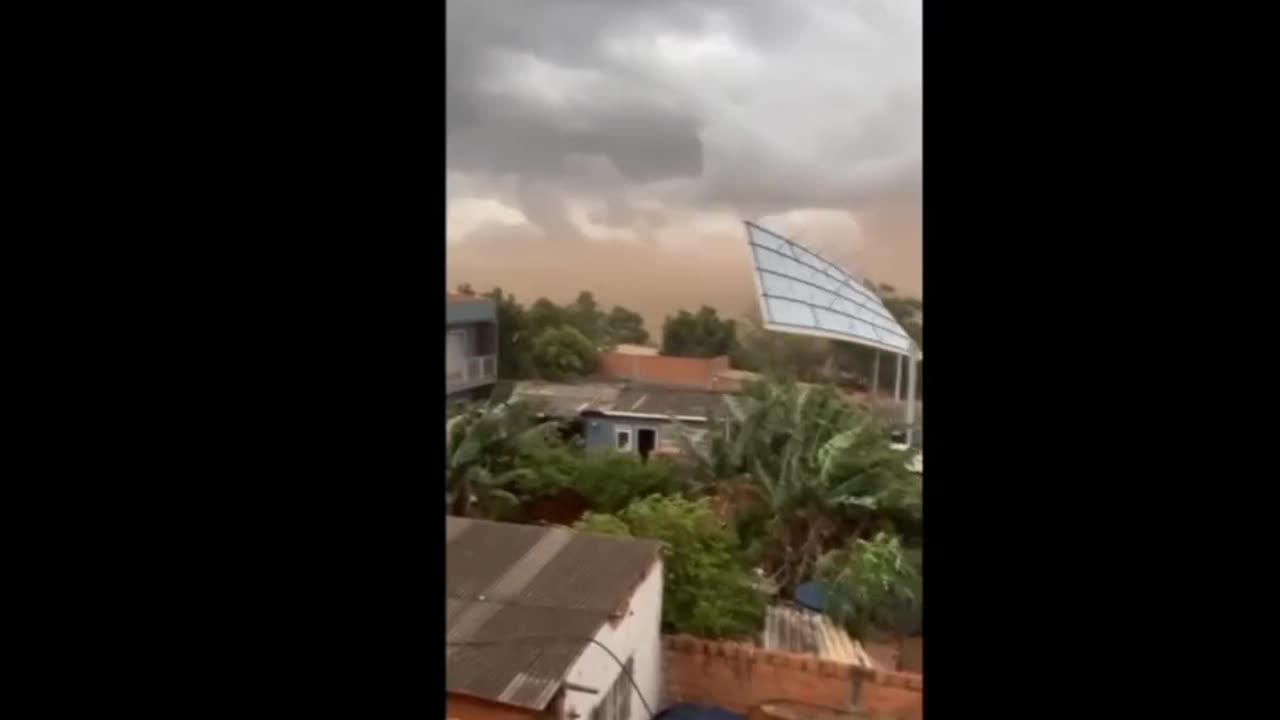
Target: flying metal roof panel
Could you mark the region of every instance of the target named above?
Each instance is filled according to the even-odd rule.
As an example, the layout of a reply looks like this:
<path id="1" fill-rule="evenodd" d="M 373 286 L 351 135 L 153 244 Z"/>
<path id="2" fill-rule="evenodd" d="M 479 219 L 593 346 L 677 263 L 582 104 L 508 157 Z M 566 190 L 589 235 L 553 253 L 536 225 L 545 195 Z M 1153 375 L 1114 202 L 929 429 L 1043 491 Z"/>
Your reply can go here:
<path id="1" fill-rule="evenodd" d="M 905 355 L 911 354 L 913 342 L 876 294 L 859 278 L 800 245 L 749 221 L 746 226 L 763 319 L 767 328 L 778 331 L 833 338 Z"/>

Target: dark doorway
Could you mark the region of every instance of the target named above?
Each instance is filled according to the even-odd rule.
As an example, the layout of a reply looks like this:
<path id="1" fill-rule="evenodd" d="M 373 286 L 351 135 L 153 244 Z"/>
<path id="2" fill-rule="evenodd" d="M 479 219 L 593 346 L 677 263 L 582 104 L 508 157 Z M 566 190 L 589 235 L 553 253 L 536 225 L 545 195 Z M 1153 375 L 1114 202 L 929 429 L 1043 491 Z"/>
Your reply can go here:
<path id="1" fill-rule="evenodd" d="M 657 440 L 657 431 L 653 428 L 639 428 L 637 431 L 637 448 L 642 460 L 647 460 L 650 455 L 656 446 Z"/>

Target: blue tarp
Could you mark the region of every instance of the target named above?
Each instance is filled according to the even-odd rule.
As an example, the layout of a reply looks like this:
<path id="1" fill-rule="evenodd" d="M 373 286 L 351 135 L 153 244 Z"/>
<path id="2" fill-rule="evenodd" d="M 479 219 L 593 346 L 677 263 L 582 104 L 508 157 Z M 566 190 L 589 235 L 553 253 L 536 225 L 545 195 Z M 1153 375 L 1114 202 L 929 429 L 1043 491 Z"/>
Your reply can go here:
<path id="1" fill-rule="evenodd" d="M 826 600 L 826 591 L 824 585 L 817 581 L 811 581 L 802 584 L 796 588 L 795 595 L 795 601 L 802 606 L 813 611 L 822 612 L 825 610 Z"/>
<path id="2" fill-rule="evenodd" d="M 677 704 L 656 715 L 656 719 L 665 720 L 745 720 L 746 716 L 728 710 L 723 707 L 692 704 Z"/>

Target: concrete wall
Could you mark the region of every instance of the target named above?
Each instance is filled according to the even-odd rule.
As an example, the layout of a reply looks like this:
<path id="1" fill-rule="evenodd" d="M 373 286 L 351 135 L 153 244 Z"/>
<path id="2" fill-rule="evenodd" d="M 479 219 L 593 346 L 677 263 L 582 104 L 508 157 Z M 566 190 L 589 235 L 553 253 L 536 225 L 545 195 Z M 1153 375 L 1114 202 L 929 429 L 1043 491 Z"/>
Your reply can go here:
<path id="1" fill-rule="evenodd" d="M 664 707 L 681 702 L 717 705 L 745 714 L 758 704 L 778 700 L 794 700 L 837 709 L 859 707 L 880 717 L 896 720 L 923 720 L 923 675 L 913 673 L 876 671 L 808 656 L 763 650 L 751 644 L 709 641 L 687 636 L 664 637 Z"/>
<path id="2" fill-rule="evenodd" d="M 663 654 L 660 630 L 661 624 L 663 584 L 663 565 L 658 559 L 632 595 L 624 617 L 615 622 L 607 622 L 594 638 L 607 647 L 624 663 L 631 657 L 634 667 L 634 678 L 650 707 L 657 712 L 663 692 Z M 621 665 L 596 644 L 590 644 L 565 676 L 569 682 L 597 690 L 595 694 L 567 690 L 563 704 L 563 718 L 587 718 L 617 680 L 629 684 L 631 701 L 630 716 L 633 720 L 649 720 L 651 716 L 621 672 Z"/>

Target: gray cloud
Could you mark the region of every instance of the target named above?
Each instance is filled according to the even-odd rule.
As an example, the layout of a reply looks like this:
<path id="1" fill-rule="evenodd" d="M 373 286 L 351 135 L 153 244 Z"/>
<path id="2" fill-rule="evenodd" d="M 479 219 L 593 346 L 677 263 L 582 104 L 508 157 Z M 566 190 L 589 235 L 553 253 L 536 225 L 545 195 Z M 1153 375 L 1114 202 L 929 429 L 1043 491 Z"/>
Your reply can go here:
<path id="1" fill-rule="evenodd" d="M 449 168 L 488 183 L 549 236 L 576 238 L 582 236 L 566 209 L 565 198 L 586 199 L 594 222 L 652 228 L 662 224 L 653 204 L 708 210 L 727 209 L 749 216 L 806 208 L 857 209 L 919 193 L 921 157 L 920 1 L 910 0 L 447 0 L 447 111 Z"/>

